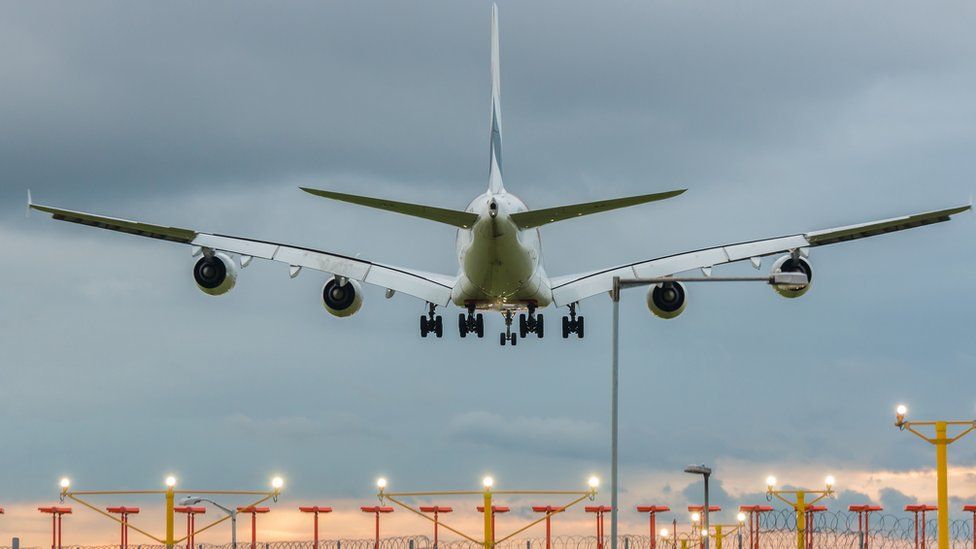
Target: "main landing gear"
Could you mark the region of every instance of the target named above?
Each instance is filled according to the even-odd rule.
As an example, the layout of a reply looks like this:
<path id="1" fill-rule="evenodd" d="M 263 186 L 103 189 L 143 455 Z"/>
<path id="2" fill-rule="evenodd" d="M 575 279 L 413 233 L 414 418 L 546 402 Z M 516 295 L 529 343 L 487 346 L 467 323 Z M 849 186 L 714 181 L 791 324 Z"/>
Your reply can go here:
<path id="1" fill-rule="evenodd" d="M 535 315 L 535 305 L 529 305 L 528 310 L 528 315 L 524 314 L 519 314 L 519 333 L 521 338 L 525 339 L 528 333 L 535 333 L 540 339 L 544 337 L 544 318 L 542 314 Z"/>
<path id="2" fill-rule="evenodd" d="M 562 336 L 564 339 L 569 337 L 570 333 L 576 333 L 579 339 L 584 337 L 584 316 L 577 316 L 576 309 L 576 302 L 569 305 L 570 312 L 569 316 L 562 316 Z"/>
<path id="3" fill-rule="evenodd" d="M 484 321 L 483 314 L 479 313 L 475 314 L 475 306 L 469 306 L 467 316 L 463 313 L 459 314 L 458 324 L 460 337 L 465 338 L 468 333 L 476 333 L 478 338 L 483 338 L 484 334 Z"/>
<path id="4" fill-rule="evenodd" d="M 513 346 L 517 345 L 518 335 L 513 333 L 511 329 L 514 316 L 514 312 L 511 310 L 507 310 L 503 312 L 505 323 L 505 332 L 500 333 L 500 345 L 505 346 L 507 341 Z"/>
<path id="5" fill-rule="evenodd" d="M 429 333 L 434 333 L 438 339 L 443 336 L 443 328 L 442 317 L 439 315 L 435 315 L 436 304 L 428 303 L 429 309 L 428 314 L 420 316 L 420 329 L 421 337 L 426 338 Z"/>

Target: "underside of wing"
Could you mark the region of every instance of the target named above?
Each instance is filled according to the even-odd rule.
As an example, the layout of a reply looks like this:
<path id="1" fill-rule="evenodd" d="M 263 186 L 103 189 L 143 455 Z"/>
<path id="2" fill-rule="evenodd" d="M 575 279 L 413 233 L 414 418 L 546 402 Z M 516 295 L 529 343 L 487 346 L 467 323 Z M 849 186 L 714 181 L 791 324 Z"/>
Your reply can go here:
<path id="1" fill-rule="evenodd" d="M 253 258 L 265 259 L 290 265 L 293 274 L 304 268 L 325 272 L 340 277 L 376 285 L 391 290 L 409 295 L 439 305 L 445 305 L 449 303 L 455 277 L 386 265 L 330 252 L 245 238 L 199 232 L 193 230 L 133 221 L 29 203 L 31 209 L 51 214 L 54 219 L 190 245 L 215 252 L 226 252 L 240 255 L 244 266 Z"/>
<path id="2" fill-rule="evenodd" d="M 553 300 L 558 307 L 612 290 L 613 277 L 628 278 L 652 278 L 672 275 L 695 269 L 709 269 L 714 266 L 750 259 L 757 265 L 762 257 L 818 246 L 838 243 L 922 226 L 947 221 L 954 215 L 971 209 L 971 205 L 949 208 L 824 230 L 702 249 L 590 272 L 552 278 Z"/>

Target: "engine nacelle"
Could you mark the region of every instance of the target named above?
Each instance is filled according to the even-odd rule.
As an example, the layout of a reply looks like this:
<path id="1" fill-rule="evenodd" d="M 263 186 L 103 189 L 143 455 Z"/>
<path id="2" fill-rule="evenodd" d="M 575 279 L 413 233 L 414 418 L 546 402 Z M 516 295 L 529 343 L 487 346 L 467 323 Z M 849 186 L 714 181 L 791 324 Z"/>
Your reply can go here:
<path id="1" fill-rule="evenodd" d="M 193 275 L 198 288 L 209 295 L 222 295 L 231 290 L 235 285 L 237 277 L 237 268 L 235 263 L 230 257 L 223 253 L 217 252 L 210 256 L 205 255 L 198 260 L 193 269 Z"/>
<path id="2" fill-rule="evenodd" d="M 773 265 L 772 270 L 773 274 L 784 272 L 801 272 L 805 273 L 808 279 L 808 285 L 798 288 L 795 286 L 773 285 L 773 289 L 780 295 L 787 298 L 796 298 L 805 294 L 809 289 L 812 282 L 812 267 L 809 261 L 803 257 L 799 257 L 795 260 L 790 254 L 779 258 Z"/>
<path id="3" fill-rule="evenodd" d="M 322 293 L 323 304 L 326 310 L 331 314 L 338 317 L 347 317 L 352 315 L 359 311 L 363 303 L 362 292 L 362 288 L 359 282 L 355 280 L 347 280 L 342 285 L 336 278 L 332 278 L 323 286 Z"/>
<path id="4" fill-rule="evenodd" d="M 652 313 L 658 317 L 666 319 L 671 319 L 676 317 L 684 311 L 686 304 L 686 296 L 685 287 L 679 282 L 667 282 L 665 283 L 652 286 L 648 292 L 646 300 L 648 307 Z"/>

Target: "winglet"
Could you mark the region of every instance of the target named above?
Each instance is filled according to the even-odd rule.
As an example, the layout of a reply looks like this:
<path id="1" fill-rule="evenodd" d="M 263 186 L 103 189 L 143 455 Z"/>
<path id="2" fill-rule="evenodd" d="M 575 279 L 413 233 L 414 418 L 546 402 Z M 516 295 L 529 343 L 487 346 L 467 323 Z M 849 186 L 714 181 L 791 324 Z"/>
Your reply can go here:
<path id="1" fill-rule="evenodd" d="M 29 217 L 30 213 L 30 209 L 31 210 L 33 205 L 31 192 L 29 188 L 27 190 L 27 206 L 25 214 L 25 217 Z"/>

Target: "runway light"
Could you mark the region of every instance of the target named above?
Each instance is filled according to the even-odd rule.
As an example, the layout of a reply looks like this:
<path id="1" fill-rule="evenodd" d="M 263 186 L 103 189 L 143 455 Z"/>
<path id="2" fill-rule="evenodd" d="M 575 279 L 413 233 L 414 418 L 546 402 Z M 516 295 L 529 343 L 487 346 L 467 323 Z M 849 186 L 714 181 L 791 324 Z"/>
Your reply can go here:
<path id="1" fill-rule="evenodd" d="M 739 512 L 736 517 L 738 522 L 741 524 L 745 523 L 747 517 L 745 513 L 743 512 Z"/>
<path id="2" fill-rule="evenodd" d="M 382 477 L 378 478 L 376 482 L 376 486 L 381 490 L 386 488 L 387 486 L 387 479 L 386 479 Z"/>
<path id="3" fill-rule="evenodd" d="M 588 484 L 591 489 L 595 489 L 599 487 L 600 482 L 598 477 L 594 476 L 591 476 L 588 480 Z"/>
<path id="4" fill-rule="evenodd" d="M 833 475 L 828 475 L 825 479 L 825 483 L 828 489 L 832 489 L 835 483 L 835 479 Z"/>
<path id="5" fill-rule="evenodd" d="M 666 528 L 662 528 L 660 531 L 660 536 L 666 538 L 669 536 L 669 530 Z"/>
<path id="6" fill-rule="evenodd" d="M 489 489 L 493 487 L 494 481 L 494 479 L 490 476 L 485 476 L 482 482 L 484 487 Z"/>
<path id="7" fill-rule="evenodd" d="M 165 482 L 166 486 L 171 488 L 175 486 L 177 481 L 175 477 L 171 475 L 166 477 Z"/>
<path id="8" fill-rule="evenodd" d="M 698 512 L 694 512 L 691 516 L 691 521 L 695 523 L 699 522 L 701 520 L 701 516 Z"/>
<path id="9" fill-rule="evenodd" d="M 770 475 L 766 480 L 767 488 L 771 489 L 776 486 L 777 480 L 775 476 Z"/>
<path id="10" fill-rule="evenodd" d="M 274 477 L 271 482 L 272 486 L 275 490 L 280 490 L 283 486 L 283 479 L 280 477 Z"/>
<path id="11" fill-rule="evenodd" d="M 897 424 L 899 425 L 903 424 L 908 411 L 907 406 L 903 404 L 899 404 L 896 408 L 896 414 Z"/>
<path id="12" fill-rule="evenodd" d="M 708 531 L 704 529 L 703 528 L 700 532 L 701 536 L 704 537 L 708 536 Z"/>
<path id="13" fill-rule="evenodd" d="M 60 479 L 60 488 L 65 489 L 69 488 L 71 483 L 69 478 L 65 477 Z"/>

